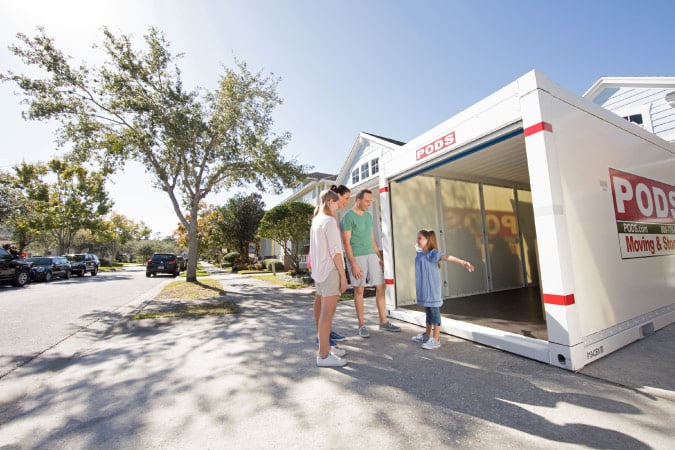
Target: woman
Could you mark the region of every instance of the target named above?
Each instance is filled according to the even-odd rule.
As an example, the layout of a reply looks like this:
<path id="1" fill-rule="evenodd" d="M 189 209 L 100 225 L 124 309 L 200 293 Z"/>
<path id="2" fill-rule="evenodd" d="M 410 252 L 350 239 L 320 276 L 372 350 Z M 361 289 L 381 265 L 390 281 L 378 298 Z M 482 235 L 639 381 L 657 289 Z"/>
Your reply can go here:
<path id="1" fill-rule="evenodd" d="M 341 209 L 349 203 L 351 192 L 349 188 L 343 185 L 338 186 L 336 185 L 332 185 L 329 190 L 338 195 L 338 209 Z M 315 323 L 318 331 L 319 316 L 321 308 L 321 296 L 317 293 L 314 303 L 313 310 Z M 331 330 L 330 337 L 330 343 L 331 347 L 336 347 L 338 342 L 346 340 L 345 336 L 339 334 Z M 324 200 L 320 195 L 320 204 L 315 211 L 315 216 L 317 215 L 322 206 Z M 311 255 L 308 261 L 308 268 L 311 268 Z M 339 350 L 334 353 L 341 353 Z M 339 223 L 337 226 L 339 232 Z M 325 190 L 321 195 L 326 192 Z"/>
<path id="2" fill-rule="evenodd" d="M 315 282 L 317 294 L 320 298 L 318 316 L 318 333 L 319 349 L 316 361 L 318 367 L 343 367 L 347 361 L 340 357 L 344 355 L 344 350 L 340 350 L 338 355 L 338 349 L 331 351 L 330 340 L 331 326 L 339 295 L 346 290 L 347 284 L 341 240 L 337 222 L 334 215 L 338 207 L 339 196 L 335 191 L 327 190 L 321 194 L 321 204 L 318 212 L 313 219 L 310 234 L 310 259 L 312 263 L 312 277 Z"/>

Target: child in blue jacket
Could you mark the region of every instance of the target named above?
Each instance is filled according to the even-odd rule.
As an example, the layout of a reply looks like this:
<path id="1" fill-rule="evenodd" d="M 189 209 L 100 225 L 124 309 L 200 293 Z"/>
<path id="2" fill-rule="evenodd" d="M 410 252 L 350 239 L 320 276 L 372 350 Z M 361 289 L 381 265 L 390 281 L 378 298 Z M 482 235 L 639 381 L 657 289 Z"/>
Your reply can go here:
<path id="1" fill-rule="evenodd" d="M 451 262 L 462 266 L 472 273 L 475 269 L 471 263 L 453 256 L 440 254 L 436 237 L 434 230 L 420 230 L 417 235 L 416 246 L 415 268 L 417 304 L 425 308 L 426 316 L 426 331 L 413 337 L 413 341 L 420 343 L 423 349 L 435 349 L 440 347 L 440 329 L 441 321 L 440 308 L 443 303 L 441 296 L 440 261 Z"/>

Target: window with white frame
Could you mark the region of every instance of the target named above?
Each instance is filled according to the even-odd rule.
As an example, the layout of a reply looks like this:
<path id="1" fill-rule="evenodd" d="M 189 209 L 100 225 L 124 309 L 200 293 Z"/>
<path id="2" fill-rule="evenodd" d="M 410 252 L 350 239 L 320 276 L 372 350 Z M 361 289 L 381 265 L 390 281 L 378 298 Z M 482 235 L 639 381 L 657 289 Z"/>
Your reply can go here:
<path id="1" fill-rule="evenodd" d="M 351 176 L 351 181 L 353 185 L 358 183 L 360 179 L 359 176 L 359 168 L 357 168 L 353 170 Z"/>
<path id="2" fill-rule="evenodd" d="M 361 165 L 361 180 L 363 180 L 369 177 L 370 173 L 369 172 L 369 164 L 370 163 L 366 162 L 362 164 Z"/>
<path id="3" fill-rule="evenodd" d="M 379 173 L 379 158 L 374 158 L 376 159 L 371 160 L 370 164 L 371 168 L 371 174 L 375 175 L 375 174 Z"/>
<path id="4" fill-rule="evenodd" d="M 617 114 L 626 120 L 641 127 L 650 132 L 653 132 L 653 127 L 651 119 L 651 106 L 648 104 L 645 105 L 635 106 L 630 106 L 626 108 L 622 108 L 616 111 Z"/>

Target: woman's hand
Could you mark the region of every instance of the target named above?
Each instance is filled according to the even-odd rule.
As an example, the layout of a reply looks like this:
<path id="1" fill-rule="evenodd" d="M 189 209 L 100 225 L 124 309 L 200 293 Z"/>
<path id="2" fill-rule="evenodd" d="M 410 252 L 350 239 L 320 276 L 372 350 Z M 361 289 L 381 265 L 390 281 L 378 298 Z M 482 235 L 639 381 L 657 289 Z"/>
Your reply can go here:
<path id="1" fill-rule="evenodd" d="M 347 290 L 348 284 L 346 276 L 344 274 L 344 269 L 340 278 L 340 292 L 341 294 L 345 292 Z"/>
<path id="2" fill-rule="evenodd" d="M 475 268 L 470 262 L 466 261 L 462 261 L 462 266 L 466 268 L 469 272 L 474 272 Z"/>

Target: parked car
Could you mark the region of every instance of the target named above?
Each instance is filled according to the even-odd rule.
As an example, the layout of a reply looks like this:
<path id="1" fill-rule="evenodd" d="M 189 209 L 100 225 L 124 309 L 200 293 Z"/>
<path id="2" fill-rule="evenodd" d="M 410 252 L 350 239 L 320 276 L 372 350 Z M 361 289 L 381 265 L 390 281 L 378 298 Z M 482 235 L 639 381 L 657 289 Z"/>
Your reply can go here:
<path id="1" fill-rule="evenodd" d="M 60 277 L 65 279 L 69 279 L 71 275 L 71 264 L 66 257 L 60 256 L 56 257 L 34 257 L 28 258 L 25 260 L 32 263 L 31 272 L 31 281 L 44 281 L 49 282 L 55 277 Z"/>
<path id="2" fill-rule="evenodd" d="M 29 281 L 30 277 L 31 263 L 27 261 L 19 259 L 14 255 L 3 248 L 0 248 L 0 283 L 10 283 L 18 287 L 22 287 Z"/>
<path id="3" fill-rule="evenodd" d="M 98 258 L 95 254 L 85 253 L 79 254 L 71 254 L 65 255 L 71 265 L 71 273 L 83 277 L 87 271 L 93 276 L 96 276 L 98 272 L 100 263 Z"/>
<path id="4" fill-rule="evenodd" d="M 173 275 L 175 277 L 179 275 L 180 271 L 177 255 L 172 253 L 156 253 L 147 261 L 146 268 L 146 277 L 150 277 L 152 275 L 156 275 L 159 273 L 165 273 Z"/>

